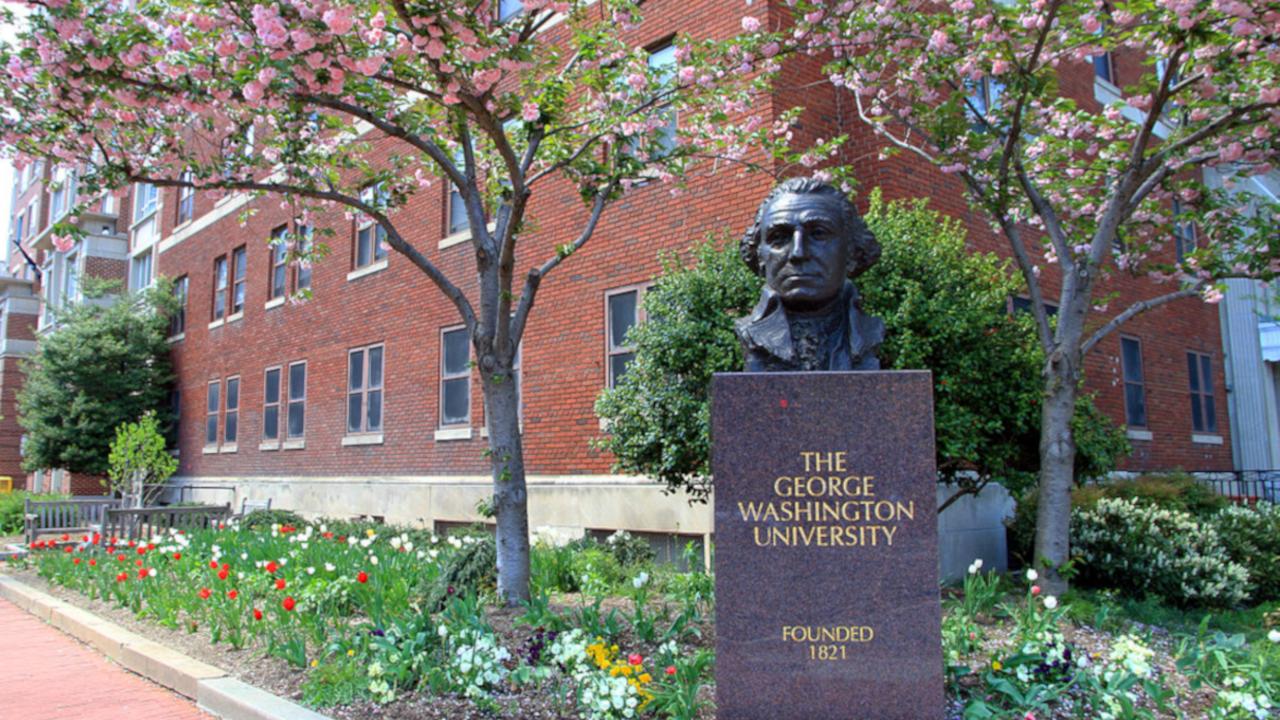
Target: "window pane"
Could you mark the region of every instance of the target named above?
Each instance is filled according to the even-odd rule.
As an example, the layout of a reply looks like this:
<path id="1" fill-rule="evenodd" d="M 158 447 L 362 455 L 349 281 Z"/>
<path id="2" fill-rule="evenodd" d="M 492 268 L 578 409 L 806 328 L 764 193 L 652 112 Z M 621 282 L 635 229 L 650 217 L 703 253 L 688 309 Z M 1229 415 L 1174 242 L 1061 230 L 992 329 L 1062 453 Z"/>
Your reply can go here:
<path id="1" fill-rule="evenodd" d="M 227 269 L 225 257 L 220 257 L 215 262 L 215 273 L 216 279 L 215 286 L 218 290 L 227 287 Z"/>
<path id="2" fill-rule="evenodd" d="M 243 247 L 234 251 L 234 272 L 236 281 L 242 281 L 245 277 L 245 258 L 246 252 Z"/>
<path id="3" fill-rule="evenodd" d="M 226 406 L 228 410 L 234 410 L 238 409 L 238 396 L 239 378 L 227 379 L 227 395 Z"/>
<path id="4" fill-rule="evenodd" d="M 468 421 L 469 411 L 469 383 L 467 379 L 461 378 L 443 381 L 443 412 L 442 423 L 446 425 L 464 423 Z"/>
<path id="5" fill-rule="evenodd" d="M 469 345 L 467 333 L 465 329 L 446 331 L 443 336 L 444 348 L 444 371 L 446 375 L 464 374 L 468 372 L 469 352 Z"/>
<path id="6" fill-rule="evenodd" d="M 1096 76 L 1107 81 L 1112 81 L 1111 57 L 1109 53 L 1092 57 Z"/>
<path id="7" fill-rule="evenodd" d="M 1144 391 L 1142 385 L 1131 383 L 1125 384 L 1126 423 L 1131 426 L 1145 427 L 1147 422 Z"/>
<path id="8" fill-rule="evenodd" d="M 234 444 L 237 440 L 238 420 L 238 413 L 229 411 L 226 415 L 225 442 Z"/>
<path id="9" fill-rule="evenodd" d="M 206 445 L 213 445 L 217 443 L 217 415 L 211 415 L 207 417 L 206 426 Z"/>
<path id="10" fill-rule="evenodd" d="M 618 348 L 625 347 L 624 342 L 626 332 L 635 324 L 638 294 L 635 290 L 610 296 L 608 301 L 610 336 L 609 340 L 611 348 Z"/>
<path id="11" fill-rule="evenodd" d="M 274 440 L 278 438 L 279 422 L 279 407 L 275 405 L 264 407 L 263 422 L 264 422 L 263 433 L 264 439 Z"/>
<path id="12" fill-rule="evenodd" d="M 1199 369 L 1197 360 L 1197 356 L 1193 353 L 1188 353 L 1187 357 L 1188 363 L 1188 372 L 1190 389 L 1193 394 L 1200 390 L 1199 373 Z"/>
<path id="13" fill-rule="evenodd" d="M 368 350 L 368 363 L 369 367 L 368 378 L 368 385 L 370 388 L 381 387 L 382 383 L 383 367 L 383 347 L 375 347 Z"/>
<path id="14" fill-rule="evenodd" d="M 283 297 L 285 293 L 285 275 L 286 267 L 283 265 L 278 265 L 273 268 L 272 277 L 271 296 L 273 299 Z"/>
<path id="15" fill-rule="evenodd" d="M 385 228 L 379 225 L 375 231 L 375 242 L 373 248 L 373 252 L 375 260 L 381 260 L 387 256 L 387 248 L 385 241 L 387 234 Z"/>
<path id="16" fill-rule="evenodd" d="M 305 404 L 301 401 L 297 401 L 288 403 L 288 437 L 293 438 L 300 437 L 304 434 L 305 426 Z"/>
<path id="17" fill-rule="evenodd" d="M 363 388 L 364 361 L 364 350 L 353 351 L 349 355 L 349 390 L 359 390 Z"/>
<path id="18" fill-rule="evenodd" d="M 264 402 L 269 404 L 274 403 L 278 403 L 280 399 L 280 369 L 272 369 L 267 371 L 265 376 L 264 397 Z"/>
<path id="19" fill-rule="evenodd" d="M 362 267 L 371 263 L 371 241 L 372 227 L 358 230 L 357 243 L 357 254 L 356 263 L 357 267 Z"/>
<path id="20" fill-rule="evenodd" d="M 208 385 L 207 396 L 207 407 L 209 412 L 214 413 L 218 411 L 220 399 L 220 384 L 215 383 Z"/>
<path id="21" fill-rule="evenodd" d="M 239 312 L 244 308 L 245 294 L 245 285 L 243 282 L 237 281 L 234 291 L 232 308 L 233 312 Z"/>
<path id="22" fill-rule="evenodd" d="M 623 353 L 610 356 L 611 386 L 615 385 L 621 378 L 625 374 L 627 366 L 634 357 L 634 353 Z"/>
<path id="23" fill-rule="evenodd" d="M 461 194 L 457 189 L 452 189 L 449 198 L 449 231 L 451 234 L 463 231 L 469 228 L 469 220 Z"/>
<path id="24" fill-rule="evenodd" d="M 289 386 L 288 391 L 290 400 L 298 400 L 305 397 L 305 388 L 306 368 L 305 364 L 300 363 L 289 366 Z"/>
<path id="25" fill-rule="evenodd" d="M 363 429 L 362 422 L 363 394 L 357 393 L 349 395 L 348 400 L 348 411 L 347 426 L 348 432 L 359 432 Z"/>
<path id="26" fill-rule="evenodd" d="M 499 21 L 504 22 L 523 11 L 523 4 L 522 0 L 500 0 L 499 9 Z"/>
<path id="27" fill-rule="evenodd" d="M 1197 432 L 1204 432 L 1205 429 L 1201 407 L 1201 396 L 1195 392 L 1190 395 L 1193 430 Z"/>
<path id="28" fill-rule="evenodd" d="M 1203 405 L 1205 420 L 1205 432 L 1216 432 L 1216 417 L 1214 397 L 1210 394 L 1203 397 Z"/>
<path id="29" fill-rule="evenodd" d="M 367 427 L 368 431 L 378 431 L 382 429 L 382 391 L 368 391 L 368 401 L 367 416 L 368 420 Z"/>
<path id="30" fill-rule="evenodd" d="M 1200 375 L 1202 391 L 1207 394 L 1212 395 L 1214 391 L 1213 387 L 1211 360 L 1210 356 L 1206 355 L 1201 355 L 1200 360 L 1201 370 Z"/>
<path id="31" fill-rule="evenodd" d="M 1121 338 L 1124 379 L 1128 381 L 1141 383 L 1143 380 L 1140 343 L 1136 340 L 1127 338 Z"/>

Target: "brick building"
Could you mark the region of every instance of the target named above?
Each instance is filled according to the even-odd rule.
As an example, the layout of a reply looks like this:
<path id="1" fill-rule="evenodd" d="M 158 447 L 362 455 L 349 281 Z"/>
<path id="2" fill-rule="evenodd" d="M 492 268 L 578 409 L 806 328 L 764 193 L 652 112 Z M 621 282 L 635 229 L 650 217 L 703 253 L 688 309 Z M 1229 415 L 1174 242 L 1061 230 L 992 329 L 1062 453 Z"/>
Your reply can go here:
<path id="1" fill-rule="evenodd" d="M 476 504 L 490 494 L 482 397 L 453 306 L 403 256 L 375 252 L 372 232 L 337 211 L 317 217 L 316 226 L 331 229 L 328 256 L 307 271 L 280 265 L 268 241 L 274 233 L 297 229 L 277 198 L 253 199 L 141 187 L 122 195 L 112 232 L 62 253 L 18 233 L 48 268 L 44 302 L 58 301 L 57 267 L 86 263 L 86 255 L 129 264 L 130 286 L 139 288 L 160 274 L 176 279 L 186 307 L 172 339 L 180 403 L 179 480 L 199 486 L 193 495 L 220 503 L 272 497 L 276 506 L 322 514 L 378 516 L 391 521 L 445 524 L 478 520 Z M 532 526 L 574 533 L 618 528 L 697 537 L 711 532 L 710 508 L 663 495 L 658 484 L 610 474 L 610 459 L 590 447 L 603 430 L 592 408 L 596 396 L 626 365 L 623 331 L 642 318 L 639 300 L 658 268 L 658 251 L 686 249 L 710 232 L 740 233 L 772 183 L 768 177 L 721 169 L 717 174 L 696 173 L 684 195 L 674 196 L 658 182 L 636 187 L 606 211 L 591 242 L 544 281 L 523 342 L 519 377 Z M 1186 300 L 1145 314 L 1094 350 L 1087 363 L 1089 389 L 1097 392 L 1101 409 L 1128 426 L 1135 450 L 1125 469 L 1230 469 L 1231 454 L 1225 418 L 1212 419 L 1226 408 L 1217 310 Z M 928 196 L 935 207 L 966 222 L 975 248 L 1008 254 L 1005 246 L 966 205 L 958 181 L 906 156 L 876 161 L 877 139 L 854 121 L 849 100 L 827 86 L 811 86 L 819 67 L 807 59 L 787 66 L 776 93 L 757 110 L 776 113 L 802 100 L 808 108 L 801 133 L 820 138 L 845 129 L 854 135 L 845 159 L 854 159 L 863 191 L 879 186 L 887 199 Z M 404 235 L 466 290 L 475 290 L 467 231 L 451 213 L 449 183 L 435 183 L 392 216 Z M 518 275 L 578 232 L 586 214 L 573 188 L 563 184 L 543 189 L 533 201 L 534 232 L 521 239 Z M 677 31 L 695 27 L 714 38 L 737 33 L 740 14 L 723 12 L 716 2 L 652 0 L 633 41 L 657 49 Z M 1064 89 L 1084 99 L 1115 90 L 1101 70 L 1084 65 L 1064 70 Z M 1116 279 L 1117 307 L 1164 289 L 1126 276 Z M 784 12 L 778 1 L 748 7 L 759 16 Z M 300 286 L 310 287 L 312 300 L 293 304 L 286 297 Z M 391 141 L 370 136 L 375 161 Z M 1188 376 L 1188 357 L 1204 378 Z M 1195 426 L 1190 408 L 1194 401 L 1202 407 Z M 1125 71 L 1118 61 L 1105 70 Z"/>

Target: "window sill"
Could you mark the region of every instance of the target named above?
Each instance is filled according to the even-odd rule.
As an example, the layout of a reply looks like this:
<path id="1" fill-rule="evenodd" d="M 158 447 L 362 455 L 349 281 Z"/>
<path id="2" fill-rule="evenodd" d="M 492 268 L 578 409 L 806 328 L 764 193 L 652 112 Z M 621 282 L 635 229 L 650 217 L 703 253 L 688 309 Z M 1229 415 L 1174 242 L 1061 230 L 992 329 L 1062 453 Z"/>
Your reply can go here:
<path id="1" fill-rule="evenodd" d="M 282 306 L 285 302 L 286 298 L 282 296 L 267 301 L 264 305 L 264 310 L 269 310 L 278 307 Z"/>
<path id="2" fill-rule="evenodd" d="M 469 228 L 453 233 L 440 240 L 438 244 L 438 249 L 445 249 L 468 241 L 472 238 L 472 234 Z M 489 223 L 486 227 L 489 232 L 493 232 L 496 228 L 496 223 Z"/>
<path id="3" fill-rule="evenodd" d="M 488 438 L 490 434 L 489 429 L 486 425 L 481 428 L 479 433 L 481 438 Z M 524 429 L 522 420 L 519 426 L 519 431 L 522 437 Z"/>
<path id="4" fill-rule="evenodd" d="M 243 310 L 241 310 L 229 316 L 225 319 L 225 323 L 228 324 L 242 320 L 244 316 Z"/>
<path id="5" fill-rule="evenodd" d="M 274 451 L 279 449 L 280 447 L 279 441 L 265 441 L 259 444 L 259 451 Z"/>
<path id="6" fill-rule="evenodd" d="M 383 259 L 352 271 L 347 274 L 346 279 L 352 281 L 375 273 L 383 270 L 388 267 L 388 258 Z"/>
<path id="7" fill-rule="evenodd" d="M 238 449 L 238 446 L 234 444 L 220 446 L 218 453 L 223 454 L 236 453 Z"/>
<path id="8" fill-rule="evenodd" d="M 345 447 L 349 446 L 380 445 L 384 443 L 383 433 L 377 433 L 375 434 L 347 435 L 342 438 L 341 445 Z"/>
<path id="9" fill-rule="evenodd" d="M 1153 441 L 1153 435 L 1150 430 L 1130 428 L 1126 430 L 1126 437 L 1131 440 L 1148 441 Z"/>
<path id="10" fill-rule="evenodd" d="M 305 438 L 295 438 L 293 439 L 285 440 L 281 445 L 282 450 L 297 450 L 305 448 Z"/>
<path id="11" fill-rule="evenodd" d="M 219 450 L 218 445 L 205 445 L 202 450 L 202 454 L 208 455 L 211 454 L 218 454 Z"/>
<path id="12" fill-rule="evenodd" d="M 182 221 L 178 223 L 171 229 L 170 234 L 175 233 L 184 229 L 188 226 L 192 224 L 194 217 L 192 217 Z"/>
<path id="13" fill-rule="evenodd" d="M 211 330 L 220 327 L 225 323 L 225 319 L 219 319 L 213 321 L 208 324 L 208 328 Z"/>
<path id="14" fill-rule="evenodd" d="M 185 338 L 185 332 L 174 335 L 166 339 L 169 344 L 174 344 L 184 340 Z"/>
<path id="15" fill-rule="evenodd" d="M 439 428 L 434 431 L 434 441 L 446 441 L 469 440 L 472 438 L 472 429 L 469 425 L 465 427 Z"/>
<path id="16" fill-rule="evenodd" d="M 1191 436 L 1191 442 L 1196 444 L 1213 445 L 1224 445 L 1224 440 L 1221 435 L 1213 434 L 1209 434 L 1193 433 Z"/>

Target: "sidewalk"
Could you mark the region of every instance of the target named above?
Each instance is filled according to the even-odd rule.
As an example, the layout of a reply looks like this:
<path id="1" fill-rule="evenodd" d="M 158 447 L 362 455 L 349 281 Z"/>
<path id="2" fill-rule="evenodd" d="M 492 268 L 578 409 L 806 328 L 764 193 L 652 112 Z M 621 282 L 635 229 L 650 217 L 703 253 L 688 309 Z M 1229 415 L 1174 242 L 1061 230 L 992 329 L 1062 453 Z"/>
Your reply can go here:
<path id="1" fill-rule="evenodd" d="M 5 600 L 0 599 L 0 718 L 29 720 L 210 720 L 214 717 L 198 710 L 192 702 L 121 668 L 92 650 Z"/>

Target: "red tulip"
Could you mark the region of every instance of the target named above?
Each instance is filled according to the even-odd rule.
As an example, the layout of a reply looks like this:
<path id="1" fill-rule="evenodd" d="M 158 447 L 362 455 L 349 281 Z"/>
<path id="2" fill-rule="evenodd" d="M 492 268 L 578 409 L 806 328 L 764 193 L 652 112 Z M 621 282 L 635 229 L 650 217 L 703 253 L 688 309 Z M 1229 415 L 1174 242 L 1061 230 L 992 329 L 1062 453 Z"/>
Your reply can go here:
<path id="1" fill-rule="evenodd" d="M 275 561 L 269 561 L 265 567 L 266 571 L 270 574 L 274 574 L 278 569 L 279 567 Z"/>
<path id="2" fill-rule="evenodd" d="M 72 563 L 73 561 L 73 565 L 79 565 L 81 561 L 81 558 L 77 557 L 72 559 Z"/>
<path id="3" fill-rule="evenodd" d="M 128 577 L 127 573 L 122 572 L 117 575 L 116 580 L 118 582 L 125 582 Z"/>
<path id="4" fill-rule="evenodd" d="M 172 557 L 175 561 L 181 559 L 182 555 L 180 552 L 174 552 Z"/>
<path id="5" fill-rule="evenodd" d="M 212 569 L 218 569 L 218 563 L 215 561 L 211 560 L 208 566 Z"/>
<path id="6" fill-rule="evenodd" d="M 255 620 L 259 621 L 263 619 L 263 614 L 261 610 L 257 608 L 254 608 L 252 613 Z"/>
<path id="7" fill-rule="evenodd" d="M 217 577 L 221 580 L 226 580 L 229 575 L 229 571 L 224 568 L 217 573 Z"/>
<path id="8" fill-rule="evenodd" d="M 290 596 L 285 598 L 282 602 L 282 606 L 285 611 L 293 611 L 296 605 L 295 600 Z"/>
<path id="9" fill-rule="evenodd" d="M 286 586 L 286 581 L 282 578 L 278 578 L 275 583 L 276 590 L 284 590 Z"/>
<path id="10" fill-rule="evenodd" d="M 138 576 L 140 579 L 144 579 L 148 577 L 148 570 L 144 568 L 138 569 Z"/>
<path id="11" fill-rule="evenodd" d="M 123 562 L 127 559 L 125 555 L 123 554 L 116 555 L 119 562 Z"/>
<path id="12" fill-rule="evenodd" d="M 88 562 L 89 566 L 93 567 L 96 566 L 96 560 L 91 558 Z"/>
<path id="13" fill-rule="evenodd" d="M 634 666 L 640 666 L 643 662 L 643 658 L 640 654 L 634 653 L 628 656 L 628 663 Z"/>
<path id="14" fill-rule="evenodd" d="M 229 591 L 228 590 L 227 595 L 228 599 L 235 600 L 238 596 L 237 590 L 233 589 Z"/>
<path id="15" fill-rule="evenodd" d="M 676 668 L 673 664 L 665 669 L 665 674 L 668 676 L 674 676 L 676 673 Z"/>
<path id="16" fill-rule="evenodd" d="M 202 589 L 198 592 L 198 596 L 202 599 L 209 599 L 211 596 L 211 591 L 207 588 L 200 588 Z"/>
<path id="17" fill-rule="evenodd" d="M 368 579 L 368 574 L 364 571 L 360 571 L 356 577 L 357 581 L 362 584 L 367 583 Z"/>

